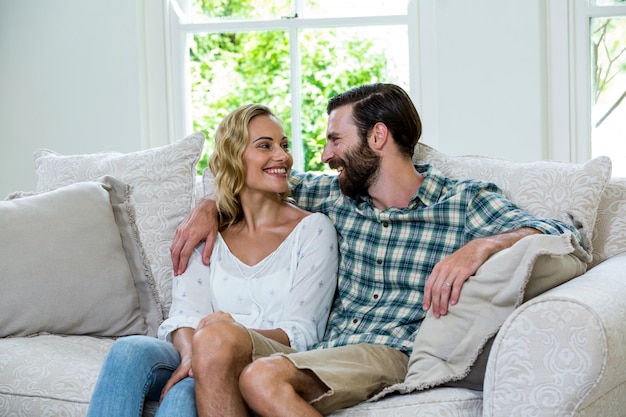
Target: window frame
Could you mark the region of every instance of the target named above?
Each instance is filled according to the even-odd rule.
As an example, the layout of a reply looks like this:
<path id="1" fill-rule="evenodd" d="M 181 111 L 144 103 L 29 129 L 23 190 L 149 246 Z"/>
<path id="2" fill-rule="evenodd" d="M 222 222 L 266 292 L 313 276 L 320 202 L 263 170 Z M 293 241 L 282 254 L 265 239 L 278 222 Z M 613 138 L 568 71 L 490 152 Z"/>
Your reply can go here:
<path id="1" fill-rule="evenodd" d="M 558 160 L 582 163 L 592 158 L 592 126 L 591 115 L 592 105 L 591 74 L 590 19 L 600 17 L 615 17 L 626 16 L 626 5 L 601 6 L 590 4 L 590 0 L 547 1 L 547 14 L 548 82 L 549 158 Z M 580 118 L 579 115 L 588 115 Z"/>
<path id="2" fill-rule="evenodd" d="M 290 45 L 290 69 L 292 129 L 290 136 L 292 152 L 294 159 L 294 168 L 302 169 L 304 165 L 303 139 L 301 133 L 301 115 L 300 111 L 301 93 L 301 82 L 300 59 L 297 38 L 299 30 L 367 26 L 406 25 L 408 37 L 409 92 L 417 106 L 428 92 L 421 93 L 419 63 L 424 59 L 419 56 L 420 48 L 427 36 L 422 37 L 424 30 L 418 28 L 417 21 L 424 20 L 419 10 L 428 15 L 429 7 L 419 6 L 418 0 L 410 0 L 407 9 L 407 13 L 402 15 L 345 17 L 313 18 L 300 17 L 250 21 L 238 20 L 203 22 L 189 22 L 187 16 L 191 16 L 191 0 L 167 0 L 168 41 L 170 61 L 169 65 L 170 81 L 168 90 L 169 112 L 171 116 L 173 136 L 182 137 L 192 132 L 190 85 L 188 52 L 190 43 L 194 33 L 208 33 L 274 30 L 285 30 L 288 34 Z M 295 0 L 295 8 L 302 7 L 302 0 Z"/>

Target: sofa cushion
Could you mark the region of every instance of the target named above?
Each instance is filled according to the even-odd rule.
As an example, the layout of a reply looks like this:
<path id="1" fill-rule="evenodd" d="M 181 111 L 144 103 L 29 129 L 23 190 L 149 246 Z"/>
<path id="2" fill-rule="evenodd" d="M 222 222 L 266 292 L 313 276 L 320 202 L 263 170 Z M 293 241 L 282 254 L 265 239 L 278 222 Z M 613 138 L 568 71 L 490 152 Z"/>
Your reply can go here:
<path id="1" fill-rule="evenodd" d="M 586 269 L 585 254 L 572 233 L 561 235 L 533 235 L 525 237 L 512 246 L 490 257 L 464 285 L 458 303 L 450 307 L 447 315 L 436 318 L 428 312 L 415 339 L 414 348 L 409 361 L 409 367 L 405 381 L 384 390 L 380 396 L 395 392 L 405 393 L 447 384 L 481 390 L 491 340 L 495 335 L 506 318 L 524 301 L 584 273 Z"/>
<path id="2" fill-rule="evenodd" d="M 0 416 L 85 416 L 92 393 L 104 359 L 114 340 L 110 338 L 79 336 L 42 335 L 37 337 L 0 339 Z"/>
<path id="3" fill-rule="evenodd" d="M 132 334 L 146 334 L 155 335 L 162 317 L 155 293 L 154 283 L 132 220 L 133 214 L 128 199 L 128 187 L 119 181 L 106 176 L 101 182 L 88 182 L 78 183 L 41 194 L 0 202 L 0 309 L 0 337 L 32 335 L 43 332 L 71 335 L 121 336 Z"/>
<path id="4" fill-rule="evenodd" d="M 194 203 L 194 192 L 197 164 L 205 142 L 203 134 L 195 133 L 169 145 L 125 154 L 113 152 L 78 155 L 62 155 L 51 150 L 39 149 L 34 153 L 37 179 L 37 191 L 49 191 L 75 182 L 90 181 L 105 175 L 111 175 L 131 185 L 131 200 L 136 212 L 136 221 L 140 237 L 156 282 L 163 310 L 163 316 L 167 315 L 171 302 L 170 297 L 173 274 L 169 248 L 177 226 L 189 212 Z"/>
<path id="5" fill-rule="evenodd" d="M 431 163 L 449 177 L 459 179 L 474 178 L 495 183 L 501 188 L 506 196 L 524 210 L 538 217 L 559 219 L 576 227 L 580 231 L 584 246 L 589 255 L 589 263 L 593 251 L 592 242 L 599 201 L 605 187 L 611 177 L 611 159 L 605 156 L 593 159 L 583 164 L 543 161 L 520 163 L 478 156 L 447 156 L 424 144 L 418 144 L 414 156 L 414 163 Z"/>

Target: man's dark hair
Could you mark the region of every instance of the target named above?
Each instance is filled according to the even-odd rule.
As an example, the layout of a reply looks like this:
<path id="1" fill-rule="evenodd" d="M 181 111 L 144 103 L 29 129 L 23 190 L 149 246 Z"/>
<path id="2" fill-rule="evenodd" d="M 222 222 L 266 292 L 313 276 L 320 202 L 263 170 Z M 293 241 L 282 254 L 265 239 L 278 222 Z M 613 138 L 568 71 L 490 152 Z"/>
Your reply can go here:
<path id="1" fill-rule="evenodd" d="M 397 85 L 391 84 L 376 83 L 357 87 L 340 94 L 330 99 L 327 106 L 327 113 L 330 114 L 334 109 L 346 105 L 352 105 L 352 117 L 363 141 L 367 141 L 367 136 L 376 123 L 381 122 L 385 124 L 391 133 L 400 151 L 410 157 L 413 157 L 414 149 L 421 135 L 422 126 L 419 115 L 413 103 L 407 93 Z"/>

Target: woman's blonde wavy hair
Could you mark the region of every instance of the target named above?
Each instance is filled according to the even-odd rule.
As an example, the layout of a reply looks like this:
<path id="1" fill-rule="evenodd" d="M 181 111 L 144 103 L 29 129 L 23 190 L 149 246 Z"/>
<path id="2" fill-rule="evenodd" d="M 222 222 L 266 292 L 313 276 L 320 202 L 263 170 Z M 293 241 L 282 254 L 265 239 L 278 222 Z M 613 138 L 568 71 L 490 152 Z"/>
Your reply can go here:
<path id="1" fill-rule="evenodd" d="M 249 104 L 233 111 L 224 118 L 218 127 L 215 136 L 215 149 L 209 159 L 208 166 L 214 177 L 215 186 L 214 197 L 217 207 L 219 223 L 219 229 L 221 230 L 242 220 L 243 214 L 239 194 L 244 186 L 246 177 L 246 168 L 243 161 L 243 154 L 249 142 L 248 125 L 253 118 L 260 115 L 272 116 L 280 124 L 280 119 L 266 106 L 259 104 Z M 281 200 L 289 201 L 289 193 L 280 194 Z"/>

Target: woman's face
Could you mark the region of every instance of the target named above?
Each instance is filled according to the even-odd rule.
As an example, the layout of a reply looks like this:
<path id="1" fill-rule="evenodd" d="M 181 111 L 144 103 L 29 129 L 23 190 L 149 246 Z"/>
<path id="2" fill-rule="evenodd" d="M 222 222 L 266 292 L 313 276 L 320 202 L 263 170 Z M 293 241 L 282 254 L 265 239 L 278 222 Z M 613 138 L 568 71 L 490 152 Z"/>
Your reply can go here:
<path id="1" fill-rule="evenodd" d="M 289 151 L 287 138 L 282 127 L 274 117 L 266 115 L 260 115 L 253 118 L 248 125 L 249 142 L 243 155 L 246 171 L 246 188 L 264 192 L 283 193 L 288 191 L 288 178 L 293 163 L 293 159 Z"/>

